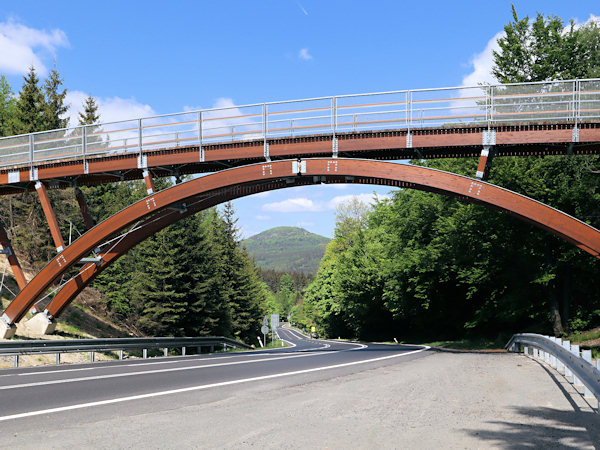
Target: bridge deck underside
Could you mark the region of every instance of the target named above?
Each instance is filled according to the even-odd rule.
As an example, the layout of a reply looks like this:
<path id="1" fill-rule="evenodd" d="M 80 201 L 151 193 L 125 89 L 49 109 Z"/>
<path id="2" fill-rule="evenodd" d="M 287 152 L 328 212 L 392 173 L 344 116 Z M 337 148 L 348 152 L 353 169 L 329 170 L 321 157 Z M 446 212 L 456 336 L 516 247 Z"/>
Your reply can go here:
<path id="1" fill-rule="evenodd" d="M 50 188 L 65 188 L 75 185 L 89 185 L 143 178 L 143 169 L 147 168 L 157 177 L 211 172 L 261 161 L 265 159 L 265 140 L 258 140 L 216 144 L 203 146 L 204 162 L 200 157 L 200 150 L 198 145 L 138 152 L 134 151 L 94 158 L 65 160 L 48 164 L 35 165 L 35 176 L 29 166 L 7 168 L 0 171 L 0 195 L 13 194 L 33 189 L 34 182 L 38 180 L 47 181 Z M 386 160 L 476 157 L 480 155 L 486 127 L 474 126 L 447 128 L 435 128 L 411 130 L 409 139 L 407 129 L 344 133 L 336 135 L 339 156 L 347 158 L 362 158 Z M 496 156 L 553 155 L 562 154 L 600 154 L 600 123 L 579 123 L 578 142 L 574 142 L 572 124 L 524 124 L 494 128 Z M 281 159 L 329 156 L 333 151 L 333 135 L 314 135 L 280 139 L 268 139 L 268 156 L 274 160 Z M 141 155 L 145 163 L 140 164 Z"/>

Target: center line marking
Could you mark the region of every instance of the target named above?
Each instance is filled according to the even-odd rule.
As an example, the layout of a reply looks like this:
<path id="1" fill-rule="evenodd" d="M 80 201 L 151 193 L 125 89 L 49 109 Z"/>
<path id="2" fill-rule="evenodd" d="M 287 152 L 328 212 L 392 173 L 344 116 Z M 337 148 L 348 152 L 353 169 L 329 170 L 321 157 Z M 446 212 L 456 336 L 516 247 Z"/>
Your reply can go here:
<path id="1" fill-rule="evenodd" d="M 361 361 L 357 361 L 316 368 L 281 373 L 217 383 L 151 393 L 93 402 L 78 404 L 67 406 L 3 416 L 0 417 L 0 421 L 4 421 L 47 414 L 98 406 L 113 404 L 142 399 L 151 398 L 187 392 L 203 390 L 212 388 L 232 385 L 296 375 L 350 366 L 405 356 L 421 352 L 429 349 L 429 346 L 424 346 L 424 348 L 405 353 L 395 354 Z"/>

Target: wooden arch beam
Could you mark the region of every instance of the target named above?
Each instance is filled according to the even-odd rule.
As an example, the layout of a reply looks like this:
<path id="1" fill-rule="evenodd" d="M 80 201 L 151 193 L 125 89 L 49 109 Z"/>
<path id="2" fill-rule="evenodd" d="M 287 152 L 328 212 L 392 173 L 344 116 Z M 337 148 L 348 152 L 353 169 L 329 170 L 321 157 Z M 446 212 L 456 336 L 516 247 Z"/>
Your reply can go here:
<path id="1" fill-rule="evenodd" d="M 309 177 L 318 182 L 332 176 L 344 177 L 348 183 L 355 177 L 366 183 L 409 187 L 458 197 L 508 212 L 566 239 L 596 257 L 600 257 L 600 231 L 560 211 L 517 193 L 480 181 L 454 174 L 423 167 L 379 161 L 350 159 L 327 159 L 305 159 L 300 165 L 298 160 L 261 163 L 227 170 L 179 184 L 147 197 L 135 203 L 97 225 L 82 236 L 53 259 L 35 276 L 6 309 L 2 317 L 5 326 L 11 327 L 14 323 L 19 321 L 50 285 L 71 267 L 112 236 L 134 223 L 160 212 L 171 205 L 192 199 L 198 195 L 214 193 L 226 188 L 235 188 L 242 185 L 264 183 L 270 181 L 291 182 L 288 186 L 294 186 L 293 181 Z"/>

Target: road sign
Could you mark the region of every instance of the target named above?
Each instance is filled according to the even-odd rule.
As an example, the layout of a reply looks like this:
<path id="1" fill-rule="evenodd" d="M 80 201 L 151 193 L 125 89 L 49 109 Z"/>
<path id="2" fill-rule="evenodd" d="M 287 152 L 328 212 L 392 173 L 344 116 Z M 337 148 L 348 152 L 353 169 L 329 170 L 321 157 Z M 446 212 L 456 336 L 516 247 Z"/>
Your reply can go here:
<path id="1" fill-rule="evenodd" d="M 274 331 L 275 330 L 278 328 L 280 320 L 279 319 L 279 314 L 271 314 L 271 327 Z"/>
<path id="2" fill-rule="evenodd" d="M 268 317 L 266 314 L 263 319 L 263 326 L 268 326 Z"/>
<path id="3" fill-rule="evenodd" d="M 263 325 L 261 329 L 262 334 L 265 335 L 269 333 L 269 327 L 267 325 Z"/>

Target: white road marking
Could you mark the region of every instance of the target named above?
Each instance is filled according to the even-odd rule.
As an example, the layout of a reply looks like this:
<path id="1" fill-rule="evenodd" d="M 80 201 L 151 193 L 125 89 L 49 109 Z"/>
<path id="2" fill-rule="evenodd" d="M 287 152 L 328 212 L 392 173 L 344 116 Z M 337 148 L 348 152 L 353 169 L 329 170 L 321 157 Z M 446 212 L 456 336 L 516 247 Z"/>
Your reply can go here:
<path id="1" fill-rule="evenodd" d="M 36 371 L 12 374 L 4 374 L 0 376 L 4 377 L 23 376 L 33 376 L 43 374 L 59 374 L 71 372 L 98 370 L 107 369 L 117 367 L 121 368 L 128 367 L 140 367 L 154 365 L 160 365 L 182 363 L 193 361 L 203 361 L 217 359 L 229 359 L 244 356 L 256 357 L 265 356 L 265 353 L 258 353 L 254 354 L 249 352 L 244 353 L 237 353 L 236 356 L 222 356 L 216 355 L 212 358 L 194 358 L 195 355 L 174 357 L 178 359 L 166 361 L 160 361 L 144 362 L 124 364 L 125 363 L 120 363 L 112 365 L 101 365 L 98 367 L 88 367 L 63 369 L 40 371 Z M 267 354 L 272 354 L 279 357 L 279 353 L 271 352 Z M 276 351 L 280 349 L 272 349 Z M 269 350 L 262 350 L 265 352 Z"/>
<path id="2" fill-rule="evenodd" d="M 321 352 L 297 354 L 275 358 L 266 358 L 253 360 L 239 361 L 201 365 L 142 371 L 131 372 L 83 377 L 55 380 L 51 380 L 11 385 L 0 386 L 0 391 L 22 388 L 60 384 L 95 380 L 113 378 L 152 374 L 169 372 L 193 370 L 226 366 L 271 361 L 278 361 L 283 359 L 298 358 L 303 357 L 329 355 L 344 351 L 343 349 L 326 353 Z"/>
<path id="3" fill-rule="evenodd" d="M 28 412 L 4 416 L 0 416 L 0 421 L 4 421 L 35 416 L 72 410 L 112 404 L 176 394 L 180 393 L 196 391 L 219 387 L 277 378 L 288 376 L 297 375 L 350 366 L 406 356 L 428 350 L 430 346 L 424 346 L 424 348 L 405 353 L 402 353 L 364 360 L 315 368 L 275 374 L 210 384 L 151 393 L 118 398 L 100 401 L 85 403 Z"/>

